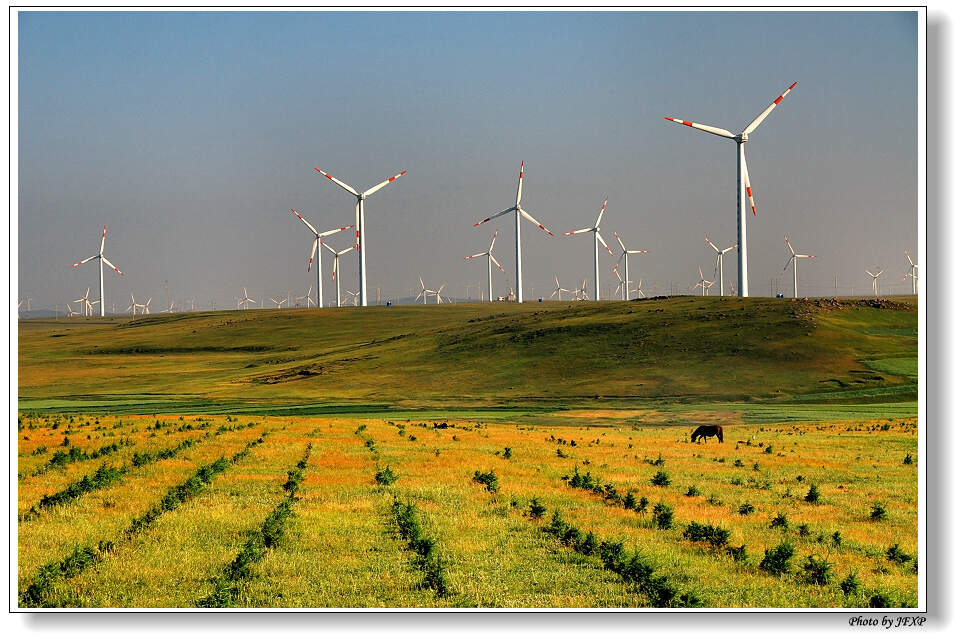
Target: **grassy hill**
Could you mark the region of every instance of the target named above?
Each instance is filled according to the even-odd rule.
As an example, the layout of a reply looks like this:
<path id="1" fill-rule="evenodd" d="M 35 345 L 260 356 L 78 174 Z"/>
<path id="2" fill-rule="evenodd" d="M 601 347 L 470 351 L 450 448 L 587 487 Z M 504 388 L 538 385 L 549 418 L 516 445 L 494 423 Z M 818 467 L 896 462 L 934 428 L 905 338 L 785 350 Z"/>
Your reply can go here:
<path id="1" fill-rule="evenodd" d="M 915 298 L 888 300 L 811 300 L 676 297 L 632 302 L 493 304 L 213 312 L 102 319 L 34 319 L 18 323 L 20 409 L 77 407 L 107 404 L 141 410 L 153 402 L 179 408 L 201 404 L 212 407 L 241 404 L 269 406 L 323 403 L 400 408 L 526 406 L 543 409 L 717 403 L 878 403 L 916 400 L 917 307 Z"/>

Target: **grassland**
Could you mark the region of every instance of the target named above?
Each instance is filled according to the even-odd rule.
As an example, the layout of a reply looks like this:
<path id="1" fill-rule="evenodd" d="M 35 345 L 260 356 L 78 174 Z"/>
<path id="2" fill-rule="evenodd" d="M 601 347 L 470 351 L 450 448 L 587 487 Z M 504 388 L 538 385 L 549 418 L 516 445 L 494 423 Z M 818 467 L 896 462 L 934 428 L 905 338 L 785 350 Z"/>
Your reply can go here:
<path id="1" fill-rule="evenodd" d="M 626 303 L 568 303 L 200 313 L 118 319 L 22 320 L 18 334 L 18 586 L 20 606 L 129 607 L 647 607 L 916 607 L 918 598 L 917 316 L 915 299 L 806 301 L 685 297 Z M 691 444 L 687 436 L 694 424 L 722 424 L 725 443 Z M 668 485 L 653 484 L 656 472 L 665 472 Z"/>
<path id="2" fill-rule="evenodd" d="M 613 573 L 596 554 L 582 552 L 546 531 L 554 512 L 600 541 L 621 542 L 628 556 L 635 553 L 676 596 L 668 604 L 716 607 L 865 607 L 874 602 L 913 608 L 917 602 L 916 421 L 728 426 L 725 443 L 690 444 L 685 429 L 658 427 L 566 427 L 512 426 L 474 421 L 392 421 L 376 419 L 254 417 L 237 421 L 223 417 L 165 418 L 117 416 L 21 417 L 18 448 L 23 463 L 38 465 L 68 438 L 70 445 L 94 446 L 119 438 L 131 440 L 110 462 L 130 464 L 134 453 L 169 447 L 189 437 L 198 441 L 180 455 L 131 469 L 120 482 L 20 522 L 18 568 L 21 597 L 42 572 L 54 572 L 40 598 L 46 606 L 123 607 L 195 607 L 210 599 L 218 580 L 287 495 L 284 487 L 296 462 L 306 457 L 303 478 L 281 530 L 235 582 L 231 605 L 265 607 L 486 607 L 659 606 L 652 592 Z M 414 504 L 425 535 L 430 537 L 446 583 L 445 595 L 427 586 L 419 560 L 399 534 L 390 512 L 395 501 Z M 130 534 L 131 523 L 201 468 L 259 438 L 264 441 L 138 533 Z M 26 513 L 42 495 L 93 471 L 102 461 L 96 458 L 38 476 L 25 471 L 18 488 L 18 510 Z M 773 575 L 760 568 L 764 553 L 788 540 L 795 552 L 785 573 Z M 685 539 L 689 523 L 709 524 L 731 532 L 724 547 Z M 637 512 L 604 497 L 609 488 L 649 503 Z M 828 566 L 826 583 L 815 583 L 804 567 L 810 554 Z M 575 470 L 596 477 L 606 492 L 569 486 Z M 658 503 L 673 508 L 672 528 L 658 529 L 652 513 Z M 476 471 L 497 475 L 498 489 L 493 493 L 471 478 Z M 82 559 L 66 570 L 59 567 L 87 546 L 95 556 L 87 566 Z M 399 477 L 392 484 L 378 485 L 374 474 L 386 466 Z M 529 515 L 533 498 L 547 507 L 540 520 Z M 839 585 L 852 573 L 859 585 L 847 595 Z M 666 487 L 651 484 L 657 470 L 670 476 Z M 745 546 L 745 558 L 737 562 L 726 549 Z M 812 485 L 820 492 L 817 503 L 805 501 Z M 870 516 L 875 504 L 886 513 L 879 521 Z M 771 526 L 779 514 L 788 521 L 785 527 Z"/>

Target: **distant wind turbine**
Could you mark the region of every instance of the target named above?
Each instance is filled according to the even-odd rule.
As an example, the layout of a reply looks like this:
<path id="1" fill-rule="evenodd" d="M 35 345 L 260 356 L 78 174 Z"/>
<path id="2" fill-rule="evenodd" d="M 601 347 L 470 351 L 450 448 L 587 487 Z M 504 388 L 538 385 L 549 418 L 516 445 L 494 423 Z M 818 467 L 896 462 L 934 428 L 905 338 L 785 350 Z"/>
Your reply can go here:
<path id="1" fill-rule="evenodd" d="M 607 197 L 605 197 L 595 224 L 591 227 L 581 229 L 564 233 L 562 236 L 570 236 L 581 233 L 592 232 L 594 236 L 593 246 L 594 268 L 594 280 L 595 286 L 594 293 L 595 301 L 600 300 L 599 266 L 598 263 L 598 243 L 601 243 L 613 258 L 614 254 L 601 236 L 600 227 L 601 220 L 606 208 L 607 202 Z"/>
<path id="2" fill-rule="evenodd" d="M 92 315 L 92 304 L 89 300 L 90 288 L 88 287 L 85 293 L 85 295 L 80 298 L 75 300 L 74 302 L 81 303 L 83 311 L 83 316 L 87 317 Z"/>
<path id="3" fill-rule="evenodd" d="M 98 259 L 100 267 L 100 305 L 101 317 L 105 316 L 104 292 L 103 269 L 104 262 L 121 276 L 125 275 L 104 256 L 104 249 L 106 234 L 106 226 L 103 227 L 102 240 L 99 252 L 72 265 L 72 267 L 76 267 L 85 263 L 93 259 Z"/>
<path id="4" fill-rule="evenodd" d="M 428 289 L 425 285 L 421 277 L 419 277 L 419 281 L 422 289 L 419 293 L 415 298 L 416 302 L 419 298 L 423 298 L 423 304 L 427 305 L 427 296 L 430 294 L 437 294 L 437 291 Z"/>
<path id="5" fill-rule="evenodd" d="M 270 301 L 276 305 L 276 309 L 281 309 L 283 305 L 287 302 L 287 298 L 282 298 L 279 300 L 272 297 L 271 296 Z"/>
<path id="6" fill-rule="evenodd" d="M 556 288 L 552 293 L 549 298 L 553 298 L 558 294 L 558 300 L 562 301 L 562 292 L 571 292 L 571 290 L 565 289 L 560 286 L 557 275 L 555 275 Z"/>
<path id="7" fill-rule="evenodd" d="M 481 224 L 509 213 L 515 212 L 516 240 L 516 281 L 517 295 L 514 300 L 520 303 L 523 301 L 522 284 L 521 243 L 521 226 L 520 221 L 522 216 L 552 236 L 555 235 L 539 222 L 521 208 L 520 204 L 522 196 L 523 184 L 524 162 L 522 160 L 520 172 L 515 205 L 505 210 L 484 219 L 474 224 L 475 228 Z"/>
<path id="8" fill-rule="evenodd" d="M 798 83 L 794 82 L 778 97 L 739 134 L 735 134 L 727 130 L 670 117 L 664 119 L 733 140 L 737 145 L 737 215 L 738 233 L 736 242 L 739 261 L 738 278 L 739 296 L 745 297 L 749 296 L 747 251 L 747 236 L 745 206 L 745 199 L 747 194 L 754 217 L 756 213 L 745 156 L 744 146 L 748 141 L 750 135 Z"/>
<path id="9" fill-rule="evenodd" d="M 621 259 L 626 275 L 627 280 L 629 276 L 629 269 L 628 254 L 642 254 L 648 252 L 645 250 L 628 250 L 625 246 L 617 232 L 613 232 L 622 250 L 622 254 L 617 258 Z M 628 290 L 626 289 L 623 293 L 623 300 L 628 300 Z"/>
<path id="10" fill-rule="evenodd" d="M 875 274 L 867 270 L 866 269 L 866 273 L 872 278 L 872 286 L 874 297 L 878 297 L 878 290 L 877 283 L 879 276 L 883 273 L 884 269 L 879 269 L 879 271 Z"/>
<path id="11" fill-rule="evenodd" d="M 907 251 L 903 251 L 911 265 L 903 278 L 904 282 L 908 278 L 912 278 L 912 284 L 913 294 L 916 295 L 917 293 L 918 267 L 912 260 Z"/>
<path id="12" fill-rule="evenodd" d="M 242 304 L 245 307 L 242 309 L 249 309 L 249 304 L 253 303 L 257 304 L 255 300 L 249 297 L 246 288 L 243 288 L 244 293 L 244 297 L 238 301 L 238 305 L 239 309 Z"/>
<path id="13" fill-rule="evenodd" d="M 366 198 L 407 173 L 407 171 L 403 171 L 364 191 L 359 193 L 350 186 L 340 181 L 319 168 L 314 168 L 317 172 L 326 177 L 353 195 L 357 198 L 355 214 L 356 218 L 356 242 L 359 253 L 359 266 L 360 298 L 362 306 L 368 306 L 368 299 L 366 291 L 366 271 L 365 258 L 366 254 L 365 239 L 364 204 Z"/>
<path id="14" fill-rule="evenodd" d="M 466 261 L 476 257 L 487 256 L 488 285 L 489 291 L 489 302 L 493 301 L 493 290 L 491 264 L 493 263 L 504 273 L 504 269 L 498 262 L 493 255 L 493 247 L 497 238 L 498 230 L 496 229 L 488 251 L 464 257 Z"/>
<path id="15" fill-rule="evenodd" d="M 691 289 L 695 289 L 701 287 L 702 291 L 702 296 L 707 296 L 707 291 L 714 283 L 714 281 L 710 281 L 705 278 L 700 265 L 699 269 L 700 279 Z"/>
<path id="16" fill-rule="evenodd" d="M 353 227 L 353 225 L 334 229 L 322 232 L 318 232 L 298 211 L 293 208 L 289 210 L 298 217 L 304 224 L 315 236 L 315 240 L 312 241 L 312 247 L 309 258 L 308 265 L 309 273 L 315 254 L 318 253 L 317 280 L 318 287 L 317 296 L 317 307 L 323 307 L 323 289 L 321 275 L 321 261 L 320 246 L 324 245 L 322 239 L 325 237 L 338 233 Z"/>
<path id="17" fill-rule="evenodd" d="M 706 242 L 716 253 L 716 262 L 715 269 L 718 271 L 720 296 L 724 296 L 723 256 L 725 253 L 736 248 L 736 244 L 727 248 L 720 250 L 706 235 L 705 238 Z"/>
<path id="18" fill-rule="evenodd" d="M 797 275 L 797 259 L 802 258 L 815 258 L 815 255 L 797 254 L 792 247 L 787 234 L 785 237 L 785 241 L 790 252 L 791 252 L 791 256 L 784 267 L 784 272 L 791 263 L 793 267 L 793 298 L 798 298 Z"/>
<path id="19" fill-rule="evenodd" d="M 336 277 L 337 307 L 342 307 L 341 280 L 340 257 L 352 250 L 357 249 L 357 245 L 351 246 L 340 251 L 335 251 L 326 244 L 323 246 L 333 253 L 334 261 L 332 275 L 334 281 Z"/>

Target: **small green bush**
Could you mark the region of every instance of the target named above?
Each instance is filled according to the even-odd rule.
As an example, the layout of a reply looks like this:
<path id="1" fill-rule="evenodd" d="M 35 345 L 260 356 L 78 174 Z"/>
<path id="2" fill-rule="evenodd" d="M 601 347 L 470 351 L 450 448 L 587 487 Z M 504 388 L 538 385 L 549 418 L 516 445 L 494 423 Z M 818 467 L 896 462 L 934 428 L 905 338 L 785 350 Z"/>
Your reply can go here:
<path id="1" fill-rule="evenodd" d="M 874 521 L 880 521 L 886 519 L 887 515 L 888 515 L 885 507 L 880 503 L 874 503 L 871 509 L 870 515 L 870 519 Z"/>
<path id="2" fill-rule="evenodd" d="M 533 498 L 530 502 L 528 513 L 528 515 L 534 519 L 538 519 L 542 518 L 547 510 L 545 506 L 541 504 L 537 498 Z"/>
<path id="3" fill-rule="evenodd" d="M 813 555 L 809 555 L 806 561 L 801 568 L 806 575 L 806 579 L 809 583 L 819 585 L 826 585 L 830 582 L 832 566 L 826 559 L 820 558 Z"/>
<path id="4" fill-rule="evenodd" d="M 473 477 L 473 481 L 477 483 L 482 484 L 486 487 L 486 490 L 492 493 L 496 493 L 499 488 L 498 478 L 492 470 L 486 473 L 482 473 L 476 470 Z"/>
<path id="5" fill-rule="evenodd" d="M 654 486 L 668 486 L 671 482 L 670 478 L 666 472 L 662 470 L 660 470 L 652 477 L 651 482 Z"/>
<path id="6" fill-rule="evenodd" d="M 784 540 L 774 548 L 765 550 L 764 557 L 760 564 L 760 568 L 774 575 L 779 575 L 788 572 L 791 559 L 795 553 L 795 549 L 788 540 Z"/>
<path id="7" fill-rule="evenodd" d="M 504 458 L 509 459 L 512 457 L 512 448 L 510 447 L 505 447 L 502 455 L 503 455 Z"/>
<path id="8" fill-rule="evenodd" d="M 683 537 L 694 542 L 706 542 L 715 548 L 719 548 L 728 544 L 730 534 L 729 530 L 706 523 L 707 524 L 701 524 L 692 520 L 683 532 Z"/>
<path id="9" fill-rule="evenodd" d="M 690 485 L 685 495 L 691 497 L 699 496 L 700 494 L 699 490 L 693 485 Z"/>
<path id="10" fill-rule="evenodd" d="M 388 466 L 383 467 L 385 468 L 379 468 L 375 475 L 375 479 L 377 484 L 385 486 L 392 484 L 400 477 Z"/>
<path id="11" fill-rule="evenodd" d="M 906 553 L 900 548 L 898 543 L 895 543 L 886 549 L 886 556 L 888 560 L 901 564 L 908 562 L 912 559 L 912 555 Z"/>
<path id="12" fill-rule="evenodd" d="M 660 502 L 653 506 L 653 519 L 657 528 L 663 530 L 671 529 L 673 525 L 673 509 L 670 505 Z"/>
<path id="13" fill-rule="evenodd" d="M 813 504 L 817 504 L 819 500 L 820 494 L 819 490 L 815 484 L 811 484 L 808 492 L 804 499 L 805 501 Z"/>
<path id="14" fill-rule="evenodd" d="M 857 578 L 855 571 L 851 571 L 840 583 L 840 587 L 844 594 L 848 596 L 854 593 L 858 588 L 860 584 Z"/>
<path id="15" fill-rule="evenodd" d="M 772 519 L 770 524 L 770 528 L 775 528 L 788 529 L 788 519 L 786 515 L 780 512 Z"/>
<path id="16" fill-rule="evenodd" d="M 745 502 L 739 506 L 738 513 L 741 515 L 749 515 L 755 511 L 755 507 L 749 502 Z"/>

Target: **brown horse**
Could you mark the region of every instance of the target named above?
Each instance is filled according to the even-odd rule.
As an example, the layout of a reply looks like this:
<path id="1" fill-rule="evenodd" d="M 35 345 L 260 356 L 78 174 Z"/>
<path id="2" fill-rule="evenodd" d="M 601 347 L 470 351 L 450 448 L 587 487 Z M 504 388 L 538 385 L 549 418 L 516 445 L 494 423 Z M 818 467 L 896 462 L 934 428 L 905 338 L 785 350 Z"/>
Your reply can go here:
<path id="1" fill-rule="evenodd" d="M 723 442 L 723 428 L 718 425 L 703 425 L 696 428 L 691 437 L 691 442 L 697 442 L 697 439 L 705 440 L 708 437 L 714 436 L 718 438 L 719 442 Z"/>

